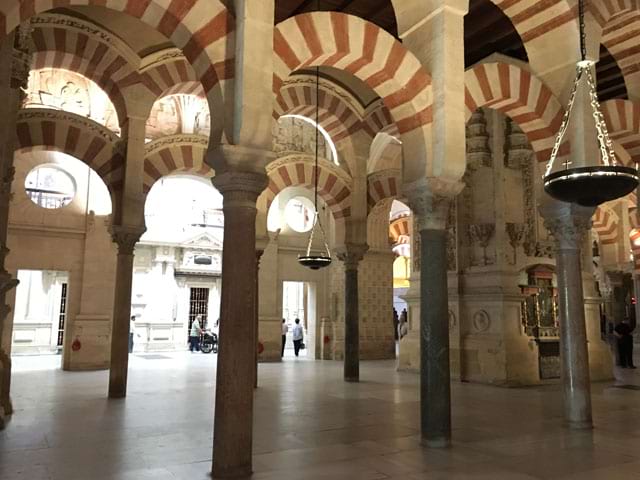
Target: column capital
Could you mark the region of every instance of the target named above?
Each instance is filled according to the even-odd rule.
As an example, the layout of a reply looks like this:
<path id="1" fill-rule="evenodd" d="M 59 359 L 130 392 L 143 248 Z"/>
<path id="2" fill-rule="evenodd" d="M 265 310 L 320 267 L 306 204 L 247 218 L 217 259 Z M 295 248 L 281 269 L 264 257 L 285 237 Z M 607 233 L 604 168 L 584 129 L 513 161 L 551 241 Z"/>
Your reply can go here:
<path id="1" fill-rule="evenodd" d="M 345 245 L 336 249 L 337 258 L 343 262 L 346 270 L 357 270 L 359 263 L 364 257 L 369 248 L 367 244 L 345 244 Z"/>
<path id="2" fill-rule="evenodd" d="M 207 152 L 206 159 L 206 163 L 212 167 L 215 171 L 220 173 L 249 171 L 266 167 L 267 164 L 276 159 L 276 154 L 272 151 L 238 145 L 233 145 L 221 144 L 213 147 Z"/>
<path id="3" fill-rule="evenodd" d="M 451 203 L 464 187 L 464 183 L 457 181 L 448 181 L 435 178 L 422 180 L 405 186 L 403 189 L 413 213 L 415 225 L 418 231 L 427 230 L 445 230 L 447 225 L 447 220 Z"/>
<path id="4" fill-rule="evenodd" d="M 112 241 L 118 245 L 118 254 L 127 255 L 132 255 L 136 244 L 142 235 L 146 231 L 146 227 L 139 227 L 112 225 L 110 229 L 110 233 L 112 237 Z"/>
<path id="5" fill-rule="evenodd" d="M 268 178 L 265 172 L 227 171 L 215 176 L 212 180 L 212 184 L 224 196 L 224 206 L 245 206 L 254 208 L 258 197 L 266 188 L 268 184 Z"/>
<path id="6" fill-rule="evenodd" d="M 561 250 L 579 250 L 585 235 L 591 228 L 592 222 L 591 218 L 594 212 L 594 208 L 578 207 L 573 206 L 570 210 L 553 215 L 545 216 L 544 221 L 545 226 L 553 236 L 555 240 L 556 249 Z"/>

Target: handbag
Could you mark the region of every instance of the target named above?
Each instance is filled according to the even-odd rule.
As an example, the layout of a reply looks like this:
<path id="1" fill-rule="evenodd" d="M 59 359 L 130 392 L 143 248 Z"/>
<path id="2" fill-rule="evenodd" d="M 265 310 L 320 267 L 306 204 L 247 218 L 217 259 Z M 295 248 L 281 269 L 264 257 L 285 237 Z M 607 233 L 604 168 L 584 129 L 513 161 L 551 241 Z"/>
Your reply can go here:
<path id="1" fill-rule="evenodd" d="M 301 342 L 300 347 L 298 347 L 302 350 L 306 349 L 306 346 L 304 342 Z"/>

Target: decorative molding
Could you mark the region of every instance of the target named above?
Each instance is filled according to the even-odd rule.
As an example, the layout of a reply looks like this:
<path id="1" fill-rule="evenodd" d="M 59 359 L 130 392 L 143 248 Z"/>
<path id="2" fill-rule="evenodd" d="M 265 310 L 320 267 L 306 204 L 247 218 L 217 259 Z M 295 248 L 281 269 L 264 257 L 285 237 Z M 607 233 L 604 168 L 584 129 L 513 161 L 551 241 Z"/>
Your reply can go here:
<path id="1" fill-rule="evenodd" d="M 489 314 L 484 310 L 479 310 L 472 316 L 472 324 L 474 329 L 477 333 L 481 333 L 485 332 L 490 329 L 491 324 L 491 320 Z"/>

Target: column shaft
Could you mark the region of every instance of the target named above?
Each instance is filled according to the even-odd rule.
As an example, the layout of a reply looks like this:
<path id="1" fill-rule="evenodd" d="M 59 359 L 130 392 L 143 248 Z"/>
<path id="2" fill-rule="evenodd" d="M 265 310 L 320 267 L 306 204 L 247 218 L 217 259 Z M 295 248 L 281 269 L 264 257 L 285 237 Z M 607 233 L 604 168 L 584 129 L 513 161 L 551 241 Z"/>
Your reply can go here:
<path id="1" fill-rule="evenodd" d="M 587 346 L 580 255 L 580 249 L 559 248 L 556 255 L 557 265 L 557 277 L 559 293 L 561 368 L 565 420 L 570 428 L 592 428 L 589 365 Z"/>
<path id="2" fill-rule="evenodd" d="M 356 262 L 356 266 L 345 264 L 345 342 L 344 365 L 344 380 L 348 382 L 359 382 L 359 315 L 358 268 Z"/>
<path id="3" fill-rule="evenodd" d="M 111 346 L 111 353 L 109 383 L 109 398 L 122 398 L 126 396 L 127 388 L 129 330 L 130 326 L 133 265 L 133 252 L 119 247 L 123 252 L 118 252 L 117 259 L 113 319 Z"/>
<path id="4" fill-rule="evenodd" d="M 421 238 L 420 303 L 421 397 L 421 429 L 423 443 L 430 447 L 440 448 L 448 446 L 451 440 L 450 387 L 447 274 L 446 253 L 446 230 L 425 229 L 420 231 Z"/>
<path id="5" fill-rule="evenodd" d="M 225 220 L 223 247 L 220 330 L 220 341 L 217 365 L 212 473 L 214 478 L 230 478 L 250 475 L 252 470 L 253 393 L 256 375 L 256 319 L 257 283 L 255 278 L 257 271 L 255 228 L 257 194 L 266 186 L 260 182 L 260 187 L 254 186 L 255 192 L 242 190 L 233 184 L 233 177 L 228 185 L 225 179 L 214 180 L 224 198 L 223 208 Z"/>

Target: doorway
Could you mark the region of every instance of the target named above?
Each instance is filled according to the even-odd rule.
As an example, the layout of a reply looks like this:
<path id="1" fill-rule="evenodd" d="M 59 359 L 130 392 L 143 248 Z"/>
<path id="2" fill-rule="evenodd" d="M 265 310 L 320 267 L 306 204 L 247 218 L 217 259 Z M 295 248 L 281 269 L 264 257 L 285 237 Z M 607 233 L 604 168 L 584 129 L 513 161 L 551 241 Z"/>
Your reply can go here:
<path id="1" fill-rule="evenodd" d="M 315 358 L 316 348 L 316 288 L 315 283 L 295 281 L 284 281 L 282 288 L 282 315 L 288 327 L 288 331 L 285 346 L 285 357 L 294 357 L 293 336 L 293 328 L 295 324 L 295 319 L 298 318 L 303 327 L 305 348 L 299 352 L 300 357 Z"/>
<path id="2" fill-rule="evenodd" d="M 60 354 L 63 348 L 67 315 L 67 307 L 69 291 L 69 277 L 68 272 L 43 270 L 18 270 L 17 275 L 19 282 L 16 292 L 12 338 L 12 354 L 25 355 Z"/>

